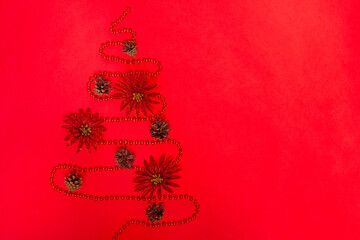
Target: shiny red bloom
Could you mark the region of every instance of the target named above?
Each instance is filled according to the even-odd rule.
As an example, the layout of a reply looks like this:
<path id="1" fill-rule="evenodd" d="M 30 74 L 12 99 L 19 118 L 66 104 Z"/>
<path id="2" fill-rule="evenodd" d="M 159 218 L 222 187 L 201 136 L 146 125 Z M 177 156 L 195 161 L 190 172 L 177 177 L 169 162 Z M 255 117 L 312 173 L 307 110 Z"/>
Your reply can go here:
<path id="1" fill-rule="evenodd" d="M 138 176 L 132 181 L 136 184 L 135 187 L 135 191 L 142 191 L 142 196 L 150 195 L 151 198 L 156 191 L 159 198 L 163 189 L 168 192 L 173 193 L 172 187 L 178 187 L 180 186 L 172 181 L 181 177 L 174 174 L 181 170 L 179 164 L 175 163 L 170 155 L 166 159 L 164 153 L 157 162 L 151 155 L 150 157 L 150 162 L 144 161 L 145 170 L 139 170 L 135 172 Z"/>
<path id="2" fill-rule="evenodd" d="M 140 112 L 145 118 L 148 112 L 153 114 L 153 108 L 152 104 L 157 104 L 160 102 L 153 100 L 160 94 L 152 91 L 158 84 L 148 84 L 148 78 L 144 75 L 134 74 L 125 76 L 115 84 L 114 89 L 118 92 L 114 94 L 115 98 L 123 100 L 119 109 L 122 110 L 127 106 L 126 113 L 127 117 L 133 110 L 136 116 L 140 118 Z"/>
<path id="3" fill-rule="evenodd" d="M 103 131 L 106 131 L 106 128 L 102 124 L 103 120 L 100 118 L 98 113 L 92 114 L 89 108 L 85 111 L 80 108 L 78 113 L 72 113 L 68 115 L 64 121 L 67 124 L 61 127 L 66 128 L 69 134 L 64 140 L 67 141 L 69 140 L 68 147 L 78 141 L 77 153 L 81 150 L 84 144 L 90 153 L 92 148 L 97 149 L 97 142 L 103 140 Z"/>

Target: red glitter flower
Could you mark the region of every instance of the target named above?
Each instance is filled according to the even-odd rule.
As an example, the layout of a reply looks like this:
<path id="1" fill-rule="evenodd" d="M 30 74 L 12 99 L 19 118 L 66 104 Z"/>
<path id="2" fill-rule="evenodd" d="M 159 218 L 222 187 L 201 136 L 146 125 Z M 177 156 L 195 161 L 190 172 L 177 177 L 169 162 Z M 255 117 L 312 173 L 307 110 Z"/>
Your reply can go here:
<path id="1" fill-rule="evenodd" d="M 174 163 L 173 159 L 170 155 L 166 159 L 164 153 L 157 162 L 151 155 L 150 158 L 150 162 L 144 161 L 145 170 L 139 170 L 134 173 L 139 174 L 132 182 L 136 183 L 135 191 L 142 191 L 142 196 L 150 195 L 151 198 L 156 190 L 158 197 L 162 196 L 161 195 L 162 188 L 168 192 L 173 193 L 172 187 L 178 187 L 180 186 L 172 181 L 181 177 L 174 174 L 181 170 L 179 164 Z"/>
<path id="2" fill-rule="evenodd" d="M 152 99 L 159 97 L 159 93 L 150 91 L 158 85 L 156 84 L 148 84 L 148 80 L 147 76 L 137 74 L 133 74 L 122 77 L 122 81 L 120 80 L 115 84 L 114 89 L 119 91 L 113 96 L 118 99 L 123 99 L 119 110 L 123 110 L 127 106 L 126 113 L 126 117 L 133 111 L 135 111 L 135 116 L 140 117 L 140 111 L 145 118 L 148 112 L 153 114 L 153 108 L 152 104 L 159 104 L 159 102 Z"/>
<path id="3" fill-rule="evenodd" d="M 66 141 L 70 140 L 68 147 L 78 141 L 77 153 L 79 152 L 84 144 L 89 152 L 91 152 L 91 148 L 97 149 L 97 142 L 103 140 L 103 131 L 106 131 L 106 128 L 102 124 L 103 120 L 100 118 L 98 113 L 92 114 L 90 109 L 88 108 L 86 112 L 79 108 L 79 113 L 72 113 L 68 115 L 64 121 L 67 124 L 61 127 L 66 128 L 69 134 L 64 140 Z"/>

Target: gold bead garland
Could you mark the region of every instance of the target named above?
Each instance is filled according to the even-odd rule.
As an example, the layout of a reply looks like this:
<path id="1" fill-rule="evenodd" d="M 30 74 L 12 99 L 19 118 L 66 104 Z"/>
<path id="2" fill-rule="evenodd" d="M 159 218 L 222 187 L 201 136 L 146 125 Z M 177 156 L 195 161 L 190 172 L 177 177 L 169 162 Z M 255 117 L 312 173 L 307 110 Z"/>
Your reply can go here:
<path id="1" fill-rule="evenodd" d="M 78 189 L 71 191 L 65 189 L 54 183 L 54 177 L 58 170 L 63 169 L 71 170 L 75 172 L 84 173 L 88 173 L 104 171 L 114 171 L 125 170 L 116 165 L 112 166 L 81 167 L 70 164 L 59 164 L 51 171 L 50 181 L 52 188 L 58 192 L 68 196 L 97 201 L 117 200 L 140 201 L 148 201 L 153 202 L 163 200 L 184 200 L 191 201 L 194 205 L 195 209 L 193 214 L 186 218 L 170 221 L 149 222 L 139 219 L 132 219 L 124 223 L 115 233 L 112 239 L 116 240 L 119 234 L 123 232 L 129 225 L 134 224 L 140 225 L 148 227 L 173 226 L 185 224 L 194 220 L 199 213 L 200 206 L 197 200 L 193 197 L 186 194 L 172 194 L 168 195 L 164 194 L 160 197 L 143 197 L 135 195 L 100 195 L 86 194 L 78 191 Z M 154 63 L 158 68 L 154 71 L 143 71 L 115 72 L 102 71 L 90 77 L 87 86 L 87 90 L 90 96 L 96 100 L 101 101 L 108 101 L 116 99 L 112 95 L 100 96 L 93 91 L 95 82 L 98 77 L 121 77 L 129 75 L 144 75 L 152 77 L 158 76 L 162 70 L 161 63 L 153 58 L 141 58 L 127 59 L 117 56 L 108 55 L 104 53 L 104 49 L 113 46 L 124 46 L 124 43 L 131 41 L 135 44 L 136 33 L 130 28 L 115 29 L 115 26 L 121 22 L 130 10 L 128 7 L 119 18 L 111 24 L 110 30 L 113 34 L 126 33 L 131 33 L 131 39 L 124 41 L 110 41 L 101 44 L 99 51 L 101 57 L 107 60 L 116 61 L 127 64 L 139 64 Z M 99 141 L 97 145 L 132 145 L 141 145 L 172 144 L 176 145 L 178 149 L 178 153 L 176 159 L 171 165 L 177 164 L 182 156 L 182 148 L 179 142 L 175 139 L 168 139 L 155 140 L 118 139 Z M 107 122 L 142 121 L 150 121 L 159 119 L 165 113 L 167 105 L 163 96 L 159 95 L 158 97 L 161 101 L 162 105 L 161 110 L 154 114 L 147 117 L 130 117 L 108 116 L 101 116 L 100 119 Z M 82 134 L 86 136 L 91 132 L 91 126 L 83 125 L 81 129 Z M 156 185 L 164 181 L 159 175 L 154 175 L 151 181 Z M 134 94 L 134 100 L 141 101 L 143 96 L 140 93 Z M 140 171 L 145 171 L 145 167 L 138 165 L 134 165 L 133 169 Z"/>

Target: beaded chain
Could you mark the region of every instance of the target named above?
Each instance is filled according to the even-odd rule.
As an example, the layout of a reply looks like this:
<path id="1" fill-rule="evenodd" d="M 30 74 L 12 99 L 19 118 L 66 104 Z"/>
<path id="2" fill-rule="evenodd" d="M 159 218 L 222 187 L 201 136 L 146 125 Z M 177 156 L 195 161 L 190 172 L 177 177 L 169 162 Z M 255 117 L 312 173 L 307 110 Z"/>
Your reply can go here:
<path id="1" fill-rule="evenodd" d="M 80 192 L 76 189 L 72 191 L 65 189 L 54 182 L 54 177 L 59 169 L 65 169 L 81 173 L 88 173 L 104 171 L 114 171 L 125 170 L 116 165 L 114 166 L 108 166 L 82 167 L 70 164 L 59 164 L 51 171 L 50 181 L 52 188 L 58 192 L 71 197 L 79 198 L 97 201 L 119 200 L 138 201 L 145 201 L 154 202 L 164 200 L 187 200 L 194 204 L 194 211 L 191 216 L 176 220 L 170 221 L 159 221 L 150 223 L 140 219 L 132 219 L 125 222 L 114 234 L 113 240 L 116 240 L 119 234 L 123 232 L 129 225 L 134 224 L 150 227 L 173 226 L 185 224 L 194 220 L 198 214 L 200 206 L 198 202 L 194 197 L 187 194 L 164 194 L 157 196 L 148 197 L 132 195 L 99 195 L 87 194 Z M 135 75 L 158 76 L 162 70 L 161 63 L 155 59 L 151 58 L 134 59 L 130 60 L 116 56 L 112 56 L 104 54 L 104 49 L 113 46 L 117 46 L 124 45 L 125 41 L 110 41 L 102 44 L 99 50 L 101 57 L 106 60 L 117 61 L 128 64 L 139 64 L 149 62 L 157 65 L 157 70 L 153 72 L 147 71 L 132 71 L 123 73 L 119 72 L 110 72 L 104 71 L 93 75 L 89 80 L 87 84 L 87 90 L 90 96 L 96 100 L 101 101 L 107 101 L 116 99 L 112 96 L 100 96 L 95 93 L 93 87 L 95 80 L 99 77 L 119 77 Z M 174 161 L 168 166 L 175 166 L 180 160 L 183 150 L 179 142 L 175 139 L 167 139 L 148 140 L 118 139 L 97 141 L 97 145 L 144 145 L 167 144 L 174 144 L 178 149 L 178 154 Z M 150 116 L 138 117 L 100 116 L 99 120 L 107 122 L 142 121 L 150 121 L 158 119 L 163 115 L 166 110 L 167 105 L 163 96 L 159 95 L 156 97 L 161 100 L 162 106 L 158 112 Z M 135 41 L 136 33 L 130 28 L 124 28 L 116 30 L 115 26 L 121 22 L 131 9 L 127 8 L 117 20 L 111 24 L 110 30 L 113 34 L 124 33 L 131 33 L 131 41 Z M 132 167 L 137 171 L 145 171 L 145 167 L 138 165 Z"/>
<path id="2" fill-rule="evenodd" d="M 170 221 L 163 221 L 155 223 L 146 222 L 140 219 L 132 219 L 125 222 L 116 232 L 113 237 L 113 240 L 116 240 L 119 234 L 123 232 L 130 224 L 135 224 L 153 228 L 157 227 L 166 226 L 174 226 L 188 223 L 195 219 L 199 213 L 200 206 L 198 202 L 194 197 L 187 194 L 174 194 L 168 195 L 164 194 L 160 197 L 152 196 L 154 197 L 144 197 L 132 195 L 98 195 L 86 194 L 79 192 L 75 192 L 73 193 L 59 186 L 54 183 L 54 177 L 58 169 L 70 169 L 81 172 L 115 171 L 121 170 L 119 166 L 99 166 L 84 168 L 75 165 L 69 164 L 59 164 L 53 168 L 50 179 L 51 185 L 53 189 L 65 195 L 72 197 L 92 200 L 97 201 L 120 200 L 142 201 L 171 200 L 187 200 L 192 202 L 195 207 L 194 212 L 191 216 L 181 219 Z M 136 168 L 139 169 L 138 165 Z"/>
<path id="3" fill-rule="evenodd" d="M 99 51 L 101 56 L 102 57 L 107 60 L 118 61 L 122 63 L 130 64 L 140 63 L 151 62 L 157 65 L 158 66 L 158 70 L 154 72 L 143 71 L 146 75 L 150 74 L 152 76 L 159 75 L 160 71 L 162 70 L 161 63 L 156 60 L 157 59 L 150 58 L 146 58 L 134 60 L 124 59 L 126 58 L 121 58 L 117 56 L 111 56 L 104 54 L 103 49 L 110 46 L 123 45 L 124 43 L 125 42 L 117 41 L 109 41 L 107 42 L 102 44 Z M 127 29 L 128 28 L 123 28 L 115 31 L 114 27 L 121 22 L 130 10 L 128 7 L 123 13 L 116 21 L 111 24 L 110 31 L 114 34 L 122 33 L 126 33 L 127 32 L 132 34 L 132 36 L 131 40 L 135 40 L 136 34 L 131 28 Z"/>
<path id="4" fill-rule="evenodd" d="M 176 163 L 178 163 L 179 162 L 181 157 L 182 157 L 182 153 L 183 149 L 180 144 L 176 139 L 150 140 L 131 140 L 127 139 L 123 140 L 118 139 L 120 140 L 111 140 L 100 142 L 97 143 L 100 145 L 115 145 L 120 144 L 118 145 L 124 144 L 125 146 L 128 145 L 147 145 L 164 144 L 168 144 L 172 143 L 178 147 L 178 155 L 175 160 Z M 136 165 L 133 167 L 137 170 L 141 170 L 144 171 L 144 167 L 139 166 L 141 165 Z M 172 163 L 173 166 L 175 163 Z"/>
<path id="5" fill-rule="evenodd" d="M 109 56 L 104 53 L 104 49 L 111 46 L 117 46 L 124 45 L 124 42 L 120 41 L 109 41 L 102 44 L 99 50 L 100 54 L 105 60 L 118 61 L 122 63 L 131 64 L 139 64 L 149 62 L 157 65 L 157 70 L 154 72 L 146 71 L 148 70 L 143 71 L 127 72 L 123 73 L 119 72 L 113 72 L 115 73 L 104 71 L 93 75 L 89 80 L 87 86 L 88 93 L 96 100 L 101 101 L 105 101 L 111 100 L 115 99 L 111 96 L 100 97 L 95 94 L 92 87 L 94 80 L 99 76 L 120 77 L 130 75 L 150 75 L 151 77 L 158 76 L 162 70 L 162 67 L 160 62 L 153 58 L 132 59 L 132 60 L 119 57 L 120 56 Z M 115 30 L 114 27 L 121 22 L 131 9 L 127 8 L 123 13 L 116 21 L 111 24 L 110 30 L 113 34 L 124 33 L 128 32 L 132 34 L 131 40 L 135 40 L 136 34 L 130 27 L 129 29 L 125 28 Z M 162 101 L 163 106 L 161 111 L 157 114 L 152 117 L 146 118 L 140 118 L 134 117 L 130 120 L 137 121 L 142 121 L 151 120 L 155 118 L 159 117 L 165 112 L 166 108 L 166 103 L 164 98 L 160 95 L 158 98 Z"/>

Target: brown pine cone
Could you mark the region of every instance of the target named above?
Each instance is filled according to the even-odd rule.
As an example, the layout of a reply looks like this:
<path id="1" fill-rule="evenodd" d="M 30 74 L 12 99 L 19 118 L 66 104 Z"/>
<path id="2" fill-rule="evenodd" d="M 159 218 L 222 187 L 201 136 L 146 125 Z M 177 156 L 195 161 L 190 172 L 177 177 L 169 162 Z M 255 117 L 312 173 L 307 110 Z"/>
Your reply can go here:
<path id="1" fill-rule="evenodd" d="M 157 203 L 151 203 L 146 210 L 146 216 L 148 216 L 148 219 L 146 220 L 153 222 L 161 221 L 163 218 L 164 211 L 164 207 L 163 203 L 155 204 Z"/>
<path id="2" fill-rule="evenodd" d="M 121 168 L 122 169 L 128 169 L 133 168 L 133 163 L 135 159 L 135 155 L 131 155 L 130 151 L 126 148 L 122 148 L 115 153 L 115 158 L 116 162 Z"/>
<path id="3" fill-rule="evenodd" d="M 81 181 L 82 179 L 78 174 L 74 173 L 73 174 L 69 174 L 69 178 L 65 177 L 65 184 L 69 191 L 75 191 L 79 189 L 82 185 L 83 182 Z"/>
<path id="4" fill-rule="evenodd" d="M 137 47 L 134 40 L 130 40 L 132 41 L 127 41 L 123 43 L 124 48 L 122 49 L 123 51 L 123 53 L 127 54 L 127 55 L 135 57 L 137 53 Z"/>
<path id="5" fill-rule="evenodd" d="M 153 124 L 154 125 L 150 125 L 150 130 L 151 136 L 157 139 L 165 139 L 168 137 L 168 133 L 171 129 L 167 126 L 169 126 L 169 123 L 166 123 L 165 120 L 155 120 Z"/>
<path id="6" fill-rule="evenodd" d="M 94 93 L 98 95 L 104 95 L 102 94 L 108 95 L 110 90 L 111 92 L 112 90 L 111 86 L 110 88 L 111 83 L 106 79 L 105 80 L 102 76 L 98 76 L 97 79 L 96 81 L 95 79 Z"/>

